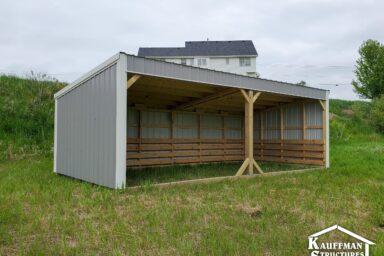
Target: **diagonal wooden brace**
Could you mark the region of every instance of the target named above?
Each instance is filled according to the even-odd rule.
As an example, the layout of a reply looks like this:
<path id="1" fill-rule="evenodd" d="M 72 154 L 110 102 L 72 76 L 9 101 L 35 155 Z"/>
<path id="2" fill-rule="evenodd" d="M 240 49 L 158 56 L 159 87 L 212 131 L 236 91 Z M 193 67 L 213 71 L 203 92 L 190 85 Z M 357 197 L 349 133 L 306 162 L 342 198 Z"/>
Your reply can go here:
<path id="1" fill-rule="evenodd" d="M 128 89 L 136 82 L 138 81 L 136 80 L 139 80 L 141 76 L 139 75 L 133 75 L 127 82 L 127 89 Z"/>
<path id="2" fill-rule="evenodd" d="M 264 173 L 262 169 L 261 168 L 253 158 L 253 164 L 258 172 L 261 174 Z"/>
<path id="3" fill-rule="evenodd" d="M 235 176 L 241 176 L 249 165 L 250 161 L 249 158 L 246 158 L 241 166 L 237 172 Z"/>

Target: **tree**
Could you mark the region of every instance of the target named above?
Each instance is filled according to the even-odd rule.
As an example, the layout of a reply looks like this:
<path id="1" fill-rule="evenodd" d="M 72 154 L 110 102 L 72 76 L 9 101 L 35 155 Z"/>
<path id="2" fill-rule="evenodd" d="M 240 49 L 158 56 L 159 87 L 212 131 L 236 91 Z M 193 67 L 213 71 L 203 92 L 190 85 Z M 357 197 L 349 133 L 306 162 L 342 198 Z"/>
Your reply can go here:
<path id="1" fill-rule="evenodd" d="M 304 86 L 306 86 L 306 82 L 302 80 L 301 81 L 297 83 L 297 85 Z"/>
<path id="2" fill-rule="evenodd" d="M 352 84 L 356 93 L 358 93 L 360 97 L 364 98 L 371 99 L 377 98 L 384 94 L 384 45 L 379 42 L 375 40 L 371 40 L 364 41 L 359 50 L 360 58 L 356 62 L 356 69 L 354 72 L 356 76 L 356 80 L 352 80 Z"/>

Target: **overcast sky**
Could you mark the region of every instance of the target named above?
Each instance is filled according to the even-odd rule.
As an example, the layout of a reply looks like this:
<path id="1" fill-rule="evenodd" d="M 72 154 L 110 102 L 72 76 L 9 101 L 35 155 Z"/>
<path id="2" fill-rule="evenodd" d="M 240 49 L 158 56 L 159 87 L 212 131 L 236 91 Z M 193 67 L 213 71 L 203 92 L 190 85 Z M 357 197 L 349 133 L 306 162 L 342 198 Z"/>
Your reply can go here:
<path id="1" fill-rule="evenodd" d="M 24 74 L 31 70 L 49 74 L 61 80 L 70 82 L 119 51 L 135 54 L 140 46 L 152 46 L 163 47 L 184 46 L 184 41 L 195 40 L 233 40 L 252 39 L 259 54 L 257 61 L 257 69 L 261 77 L 295 83 L 304 80 L 311 86 L 331 90 L 331 98 L 354 99 L 358 98 L 353 92 L 350 83 L 354 76 L 353 72 L 355 62 L 358 57 L 358 48 L 364 40 L 375 39 L 384 42 L 384 1 L 374 0 L 270 0 L 266 1 L 254 0 L 224 0 L 220 1 L 200 0 L 187 1 L 175 0 L 158 1 L 134 0 L 125 1 L 67 0 L 58 1 L 40 0 L 0 0 L 0 73 Z"/>

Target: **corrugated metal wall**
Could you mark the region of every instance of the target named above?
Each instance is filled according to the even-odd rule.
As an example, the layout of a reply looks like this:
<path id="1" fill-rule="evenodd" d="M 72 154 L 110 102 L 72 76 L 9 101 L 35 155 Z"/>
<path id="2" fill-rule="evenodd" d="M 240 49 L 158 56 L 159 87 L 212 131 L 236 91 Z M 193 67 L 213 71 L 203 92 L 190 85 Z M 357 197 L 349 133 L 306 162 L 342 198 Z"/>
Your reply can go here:
<path id="1" fill-rule="evenodd" d="M 294 104 L 283 108 L 283 138 L 287 140 L 299 140 L 303 139 L 303 104 Z"/>
<path id="2" fill-rule="evenodd" d="M 243 114 L 236 115 L 202 114 L 187 112 L 174 112 L 163 110 L 144 110 L 129 109 L 127 134 L 128 140 L 127 164 L 132 167 L 158 165 L 170 165 L 180 163 L 201 163 L 211 161 L 231 161 L 244 159 L 244 143 L 243 139 L 244 119 Z M 259 160 L 292 163 L 312 164 L 321 165 L 324 160 L 324 150 L 322 138 L 322 109 L 318 101 L 313 102 L 288 104 L 280 107 L 261 111 L 254 111 L 254 146 L 255 158 Z M 305 115 L 306 125 L 303 124 L 304 117 L 303 108 L 305 108 Z"/>
<path id="3" fill-rule="evenodd" d="M 127 138 L 138 138 L 140 132 L 140 137 L 144 139 L 166 139 L 170 138 L 181 139 L 242 139 L 242 129 L 243 115 L 229 115 L 207 114 L 201 114 L 186 112 L 174 112 L 158 110 L 146 110 L 128 109 L 128 121 Z M 172 120 L 172 114 L 173 116 L 173 123 Z M 141 127 L 139 132 L 139 126 Z"/>
<path id="4" fill-rule="evenodd" d="M 312 103 L 307 103 L 305 106 L 306 126 L 307 126 L 306 133 L 306 138 L 304 139 L 322 139 L 323 133 L 322 128 L 321 128 L 323 124 L 322 113 L 322 109 L 319 103 L 317 102 L 310 102 Z M 319 128 L 316 128 L 316 126 L 319 127 Z"/>
<path id="5" fill-rule="evenodd" d="M 280 108 L 273 109 L 265 111 L 256 111 L 254 115 L 254 139 L 260 139 L 261 125 L 261 118 L 262 116 L 263 130 L 263 140 L 274 140 L 281 139 L 281 116 L 283 116 L 283 139 L 288 140 L 300 140 L 302 139 L 314 140 L 322 139 L 322 114 L 323 114 L 321 106 L 318 101 L 311 102 L 292 104 L 281 107 L 283 113 L 280 113 Z M 305 108 L 306 132 L 306 137 L 303 138 L 303 107 Z"/>
<path id="6" fill-rule="evenodd" d="M 272 109 L 274 110 L 265 111 L 263 117 L 263 139 L 266 140 L 275 140 L 280 139 L 280 109 Z"/>
<path id="7" fill-rule="evenodd" d="M 255 140 L 259 143 L 255 143 L 255 158 L 259 160 L 292 163 L 313 164 L 320 165 L 324 165 L 325 156 L 324 147 L 322 138 L 323 134 L 323 111 L 318 101 L 311 102 L 287 104 L 277 108 L 267 110 L 257 111 L 255 114 L 254 126 Z"/>
<path id="8" fill-rule="evenodd" d="M 84 82 L 79 86 L 58 98 L 57 99 L 57 160 L 57 172 L 66 175 L 94 183 L 104 185 L 110 187 L 115 187 L 115 166 L 116 160 L 115 156 L 116 146 L 116 63 L 95 76 Z"/>
<path id="9" fill-rule="evenodd" d="M 231 115 L 205 114 L 186 112 L 174 112 L 158 110 L 146 110 L 128 109 L 128 122 L 127 135 L 128 139 L 127 154 L 127 165 L 131 167 L 177 164 L 213 162 L 230 161 L 239 161 L 243 159 L 243 140 L 242 142 L 243 119 L 242 115 Z"/>

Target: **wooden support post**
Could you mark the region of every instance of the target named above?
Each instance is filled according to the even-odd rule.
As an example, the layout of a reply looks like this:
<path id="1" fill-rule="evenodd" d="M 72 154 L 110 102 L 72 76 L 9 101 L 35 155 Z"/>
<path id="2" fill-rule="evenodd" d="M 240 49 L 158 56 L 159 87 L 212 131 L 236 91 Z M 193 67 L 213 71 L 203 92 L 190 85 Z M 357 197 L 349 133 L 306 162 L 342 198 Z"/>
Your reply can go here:
<path id="1" fill-rule="evenodd" d="M 261 153 L 261 157 L 262 159 L 264 155 L 263 153 L 263 149 L 262 145 L 263 147 L 264 131 L 264 113 L 262 110 L 260 113 L 260 132 L 261 130 L 260 134 L 261 146 L 261 151 L 260 149 Z"/>
<path id="2" fill-rule="evenodd" d="M 280 156 L 281 160 L 283 157 L 283 151 L 282 147 L 283 148 L 284 132 L 284 120 L 283 109 L 281 105 L 280 108 L 280 138 L 281 142 L 280 146 L 281 144 Z"/>
<path id="3" fill-rule="evenodd" d="M 303 118 L 302 116 L 303 122 L 303 132 L 302 137 L 303 135 L 303 140 L 307 139 L 306 138 L 306 114 L 305 103 L 302 104 L 303 114 Z"/>
<path id="4" fill-rule="evenodd" d="M 323 151 L 323 160 L 325 166 L 326 149 L 326 114 L 325 101 L 321 101 L 321 100 L 319 101 L 322 107 L 322 133 Z"/>
<path id="5" fill-rule="evenodd" d="M 139 108 L 138 113 L 139 117 L 138 118 L 138 141 L 139 145 L 138 146 L 138 151 L 140 155 L 141 153 L 142 140 L 141 142 L 142 135 L 142 112 Z M 141 159 L 137 159 L 139 162 L 141 166 Z"/>
<path id="6" fill-rule="evenodd" d="M 202 163 L 201 154 L 202 156 L 201 152 L 202 154 L 201 143 L 201 113 L 198 113 L 198 131 L 199 147 L 199 160 L 200 164 Z"/>
<path id="7" fill-rule="evenodd" d="M 254 104 L 253 97 L 253 91 L 249 90 L 248 93 L 249 102 L 245 104 L 246 117 L 248 113 L 248 117 L 247 119 L 248 133 L 248 141 L 245 142 L 248 144 L 248 158 L 250 159 L 250 163 L 248 167 L 248 174 L 251 175 L 253 174 L 253 163 L 254 159 L 253 150 L 253 145 L 254 141 L 253 136 L 253 114 L 254 110 L 253 105 Z"/>
<path id="8" fill-rule="evenodd" d="M 174 164 L 174 160 L 175 158 L 173 152 L 174 154 L 174 142 L 173 144 L 174 139 L 174 135 L 175 121 L 175 114 L 172 110 L 171 115 L 171 120 L 170 131 L 171 145 L 171 149 L 172 155 L 171 160 L 172 158 L 172 164 Z"/>
<path id="9" fill-rule="evenodd" d="M 142 76 L 138 75 L 134 75 L 128 80 L 127 85 L 127 89 L 128 89 Z"/>
<path id="10" fill-rule="evenodd" d="M 302 110 L 303 114 L 302 119 L 303 123 L 302 128 L 303 129 L 302 133 L 303 141 L 305 141 L 306 137 L 306 114 L 305 103 L 302 103 Z M 303 149 L 303 156 L 305 152 Z M 305 157 L 302 158 L 305 160 Z M 303 146 L 305 145 L 304 143 Z"/>
<path id="11" fill-rule="evenodd" d="M 254 144 L 253 133 L 253 125 L 254 103 L 260 95 L 261 93 L 259 92 L 254 95 L 252 90 L 247 91 L 241 90 L 242 95 L 244 96 L 245 102 L 245 106 L 244 110 L 245 114 L 244 122 L 245 124 L 244 128 L 245 132 L 244 136 L 245 140 L 245 155 L 246 159 L 245 160 L 236 174 L 236 176 L 242 175 L 244 171 L 248 168 L 248 174 L 253 176 L 253 167 L 255 167 L 259 173 L 263 173 L 262 169 L 259 166 L 254 159 L 253 144 Z"/>
<path id="12" fill-rule="evenodd" d="M 223 156 L 226 161 L 227 158 L 225 153 L 226 151 L 225 146 L 227 142 L 226 143 L 225 128 L 225 117 L 223 116 L 221 116 L 222 126 L 221 125 L 222 131 L 221 129 L 222 133 L 222 144 L 223 146 L 221 151 L 222 151 Z"/>
<path id="13" fill-rule="evenodd" d="M 248 109 L 249 103 L 249 99 L 247 94 L 242 90 L 243 95 L 245 95 L 244 97 L 246 96 L 245 100 L 244 119 L 244 132 L 245 130 L 244 137 L 244 144 L 245 154 L 245 158 L 248 159 L 248 164 L 249 162 L 249 141 L 249 132 L 250 134 L 249 125 L 249 107 Z M 248 166 L 247 164 L 246 168 Z"/>

